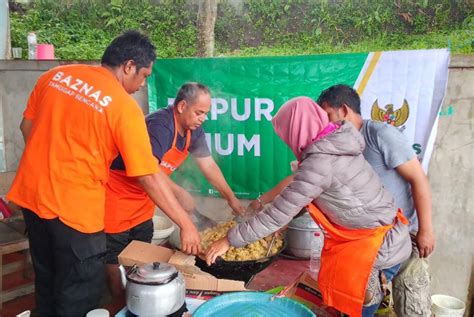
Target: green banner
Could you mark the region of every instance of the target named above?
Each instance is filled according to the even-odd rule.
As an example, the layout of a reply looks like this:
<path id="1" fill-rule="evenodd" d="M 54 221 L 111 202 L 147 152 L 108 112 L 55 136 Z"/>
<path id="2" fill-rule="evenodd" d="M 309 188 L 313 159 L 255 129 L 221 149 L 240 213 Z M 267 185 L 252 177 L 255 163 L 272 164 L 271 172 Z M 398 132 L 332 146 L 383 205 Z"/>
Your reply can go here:
<path id="1" fill-rule="evenodd" d="M 185 82 L 196 81 L 206 85 L 210 88 L 212 96 L 212 107 L 203 126 L 208 144 L 214 158 L 221 169 L 227 181 L 238 197 L 252 199 L 271 188 L 290 173 L 289 162 L 295 159 L 292 153 L 273 131 L 271 119 L 283 103 L 296 96 L 307 96 L 316 99 L 322 90 L 332 85 L 341 83 L 353 86 L 368 56 L 364 54 L 346 54 L 286 57 L 230 58 L 160 59 L 155 62 L 152 74 L 148 80 L 148 89 L 150 112 L 171 104 L 180 86 Z M 197 194 L 217 196 L 218 194 L 204 178 L 190 158 L 174 175 L 176 182 L 191 192 Z"/>

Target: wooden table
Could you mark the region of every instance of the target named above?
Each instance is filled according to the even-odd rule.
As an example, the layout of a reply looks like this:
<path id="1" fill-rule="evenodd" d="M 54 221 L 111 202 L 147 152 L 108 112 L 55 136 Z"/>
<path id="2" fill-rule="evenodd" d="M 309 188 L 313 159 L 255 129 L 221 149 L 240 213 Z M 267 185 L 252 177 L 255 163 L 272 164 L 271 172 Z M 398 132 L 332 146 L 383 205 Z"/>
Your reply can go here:
<path id="1" fill-rule="evenodd" d="M 0 308 L 2 308 L 3 302 L 11 300 L 17 297 L 25 295 L 34 292 L 34 286 L 33 282 L 7 290 L 3 290 L 2 280 L 4 275 L 21 270 L 26 274 L 28 269 L 28 265 L 29 253 L 28 255 L 29 244 L 24 232 L 25 227 L 24 222 L 21 218 L 13 218 L 0 223 Z M 12 253 L 22 251 L 26 254 L 25 255 L 22 260 L 3 265 L 3 255 Z"/>

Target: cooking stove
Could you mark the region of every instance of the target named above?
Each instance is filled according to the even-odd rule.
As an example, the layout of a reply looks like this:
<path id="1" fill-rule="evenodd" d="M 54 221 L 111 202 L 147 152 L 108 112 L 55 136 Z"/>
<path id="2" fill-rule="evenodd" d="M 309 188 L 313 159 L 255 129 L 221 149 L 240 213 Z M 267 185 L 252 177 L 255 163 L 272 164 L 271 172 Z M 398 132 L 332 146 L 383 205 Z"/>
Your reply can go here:
<path id="1" fill-rule="evenodd" d="M 168 315 L 157 315 L 157 317 L 182 317 L 183 314 L 188 311 L 186 307 L 186 303 L 184 303 L 179 310 L 172 314 Z M 127 310 L 125 314 L 126 317 L 136 317 L 138 316 L 132 313 Z"/>

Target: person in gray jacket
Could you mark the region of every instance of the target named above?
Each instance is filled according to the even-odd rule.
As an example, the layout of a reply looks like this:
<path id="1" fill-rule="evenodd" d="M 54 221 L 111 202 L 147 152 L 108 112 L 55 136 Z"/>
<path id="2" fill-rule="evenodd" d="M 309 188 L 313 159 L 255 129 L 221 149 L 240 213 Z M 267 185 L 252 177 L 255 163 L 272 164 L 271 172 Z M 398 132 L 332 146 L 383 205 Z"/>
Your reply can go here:
<path id="1" fill-rule="evenodd" d="M 369 120 L 363 120 L 361 114 L 361 101 L 357 92 L 351 86 L 338 84 L 325 89 L 318 98 L 318 104 L 327 112 L 330 121 L 348 120 L 361 132 L 366 144 L 363 154 L 368 163 L 372 166 L 386 188 L 391 192 L 394 197 L 396 207 L 401 208 L 404 214 L 410 221 L 409 229 L 414 246 L 412 254 L 409 260 L 403 263 L 398 273 L 392 280 L 393 285 L 392 292 L 394 303 L 393 307 L 398 316 L 425 316 L 430 314 L 430 279 L 428 270 L 426 265 L 413 265 L 414 262 L 419 262 L 421 258 L 426 258 L 434 251 L 436 242 L 432 222 L 431 189 L 427 178 L 415 153 L 407 139 L 396 127 L 384 122 L 380 122 Z M 248 211 L 253 212 L 261 210 L 265 204 L 273 200 L 293 179 L 293 175 L 289 175 L 271 190 L 263 194 L 249 204 Z M 383 303 L 386 308 L 390 301 L 390 296 L 386 296 Z"/>
<path id="2" fill-rule="evenodd" d="M 288 224 L 300 211 L 304 207 L 312 203 L 317 206 L 328 221 L 336 226 L 353 230 L 360 229 L 374 229 L 384 227 L 388 228 L 373 261 L 371 272 L 367 280 L 362 316 L 373 316 L 382 298 L 382 293 L 379 276 L 382 271 L 389 279 L 397 272 L 400 264 L 410 256 L 411 244 L 407 225 L 397 219 L 397 213 L 392 196 L 384 187 L 376 174 L 362 155 L 365 145 L 363 137 L 349 121 L 330 123 L 327 114 L 309 97 L 297 97 L 284 104 L 272 120 L 275 131 L 292 150 L 299 163 L 292 182 L 282 190 L 280 194 L 260 212 L 248 221 L 241 223 L 229 231 L 226 237 L 213 243 L 206 251 L 206 260 L 209 265 L 232 246 L 240 247 L 273 233 Z M 323 251 L 320 275 L 324 273 L 324 259 L 325 247 Z M 344 312 L 345 307 L 335 307 Z M 335 272 L 335 275 L 348 272 Z"/>
<path id="3" fill-rule="evenodd" d="M 372 166 L 386 188 L 393 194 L 396 206 L 402 209 L 404 214 L 410 222 L 409 229 L 414 247 L 413 252 L 409 260 L 403 263 L 398 274 L 393 279 L 392 292 L 394 303 L 393 307 L 398 317 L 426 316 L 430 315 L 430 279 L 427 265 L 419 265 L 424 262 L 419 259 L 428 257 L 435 248 L 435 236 L 432 223 L 432 212 L 431 191 L 428 179 L 410 143 L 401 131 L 387 122 L 381 122 L 370 120 L 363 120 L 361 114 L 361 101 L 357 91 L 346 85 L 335 85 L 323 90 L 318 99 L 319 105 L 327 112 L 330 121 L 348 120 L 360 131 L 364 138 L 366 145 L 363 154 L 368 163 Z M 387 306 L 390 301 L 389 295 L 385 300 Z"/>

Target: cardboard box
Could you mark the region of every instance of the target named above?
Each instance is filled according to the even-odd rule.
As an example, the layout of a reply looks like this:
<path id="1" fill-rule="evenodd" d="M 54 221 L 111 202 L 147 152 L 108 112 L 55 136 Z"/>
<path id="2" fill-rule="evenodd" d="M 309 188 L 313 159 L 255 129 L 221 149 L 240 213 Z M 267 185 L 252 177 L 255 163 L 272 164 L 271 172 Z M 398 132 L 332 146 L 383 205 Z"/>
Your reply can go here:
<path id="1" fill-rule="evenodd" d="M 183 275 L 185 282 L 187 292 L 190 296 L 199 298 L 204 296 L 208 297 L 212 294 L 215 296 L 225 292 L 240 291 L 247 291 L 243 281 L 237 281 L 217 278 L 208 273 L 202 271 L 195 265 L 195 257 L 173 250 L 163 247 L 139 241 L 132 241 L 118 256 L 119 263 L 125 266 L 130 266 L 156 262 L 166 262 L 174 265 Z"/>
<path id="2" fill-rule="evenodd" d="M 341 317 L 344 315 L 332 307 L 326 306 L 323 301 L 322 296 L 317 285 L 317 281 L 311 277 L 309 273 L 304 272 L 291 284 L 291 287 L 286 291 L 285 296 L 293 299 L 305 305 L 318 315 L 318 317 Z"/>

